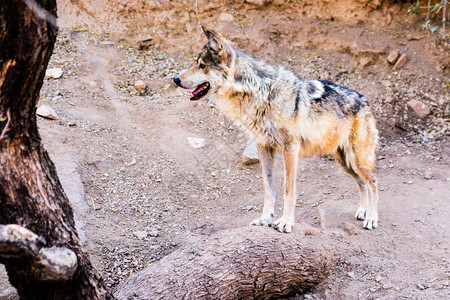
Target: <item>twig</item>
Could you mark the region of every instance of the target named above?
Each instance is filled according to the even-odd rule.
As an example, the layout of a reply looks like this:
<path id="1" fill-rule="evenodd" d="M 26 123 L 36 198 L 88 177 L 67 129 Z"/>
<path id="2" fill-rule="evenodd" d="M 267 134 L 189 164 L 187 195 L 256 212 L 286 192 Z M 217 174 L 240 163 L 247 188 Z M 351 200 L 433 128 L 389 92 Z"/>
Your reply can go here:
<path id="1" fill-rule="evenodd" d="M 198 21 L 199 26 L 201 27 L 201 23 L 198 12 L 198 0 L 196 0 L 195 6 L 196 10 L 196 14 Z"/>
<path id="2" fill-rule="evenodd" d="M 230 0 L 231 4 L 232 4 L 233 12 L 234 15 L 238 21 L 239 24 L 241 28 L 243 34 L 247 40 L 248 43 L 249 41 L 249 39 L 246 34 L 244 30 L 244 27 L 243 27 L 241 19 L 237 16 L 235 9 L 235 5 L 234 0 Z"/>

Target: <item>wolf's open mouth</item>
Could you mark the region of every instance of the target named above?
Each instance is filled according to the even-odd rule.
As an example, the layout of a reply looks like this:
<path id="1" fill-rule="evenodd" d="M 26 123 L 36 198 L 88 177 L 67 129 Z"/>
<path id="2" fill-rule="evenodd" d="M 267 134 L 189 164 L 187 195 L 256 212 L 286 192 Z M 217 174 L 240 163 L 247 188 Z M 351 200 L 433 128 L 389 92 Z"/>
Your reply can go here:
<path id="1" fill-rule="evenodd" d="M 205 82 L 196 87 L 196 89 L 191 93 L 191 97 L 190 100 L 197 100 L 206 95 L 210 87 L 210 86 L 209 82 Z"/>

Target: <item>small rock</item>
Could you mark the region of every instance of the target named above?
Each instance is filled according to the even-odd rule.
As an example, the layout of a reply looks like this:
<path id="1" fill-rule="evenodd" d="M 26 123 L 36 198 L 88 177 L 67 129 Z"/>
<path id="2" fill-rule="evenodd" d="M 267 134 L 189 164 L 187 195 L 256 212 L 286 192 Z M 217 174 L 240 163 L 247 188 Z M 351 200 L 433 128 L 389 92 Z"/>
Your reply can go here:
<path id="1" fill-rule="evenodd" d="M 140 93 L 145 93 L 146 91 L 147 86 L 145 82 L 141 80 L 139 80 L 134 83 L 134 88 Z"/>
<path id="2" fill-rule="evenodd" d="M 406 54 L 402 54 L 396 63 L 393 68 L 393 71 L 396 71 L 402 68 L 406 64 L 407 60 L 407 56 Z"/>
<path id="3" fill-rule="evenodd" d="M 186 138 L 190 146 L 197 149 L 203 148 L 205 145 L 205 139 L 203 138 L 188 137 Z"/>
<path id="4" fill-rule="evenodd" d="M 387 290 L 393 288 L 393 285 L 389 283 L 385 284 L 381 287 L 385 290 Z"/>
<path id="5" fill-rule="evenodd" d="M 384 278 L 380 275 L 379 275 L 375 278 L 375 282 L 376 280 L 379 284 L 383 279 Z"/>
<path id="6" fill-rule="evenodd" d="M 248 205 L 242 208 L 245 209 L 243 210 L 249 211 L 255 208 L 255 206 L 253 205 Z"/>
<path id="7" fill-rule="evenodd" d="M 253 5 L 258 6 L 264 6 L 266 1 L 264 0 L 245 0 L 245 2 L 246 2 Z"/>
<path id="8" fill-rule="evenodd" d="M 59 78 L 63 75 L 62 69 L 58 68 L 53 68 L 51 69 L 47 69 L 45 73 L 45 77 L 58 79 Z"/>
<path id="9" fill-rule="evenodd" d="M 410 180 L 406 183 L 409 184 L 413 184 L 413 182 L 414 181 Z"/>
<path id="10" fill-rule="evenodd" d="M 360 65 L 363 67 L 364 67 L 368 66 L 371 62 L 370 58 L 364 57 L 362 57 L 359 61 Z"/>
<path id="11" fill-rule="evenodd" d="M 355 225 L 354 225 L 350 223 L 345 223 L 347 222 L 343 223 L 343 229 L 350 235 L 357 235 L 359 233 L 358 230 Z"/>
<path id="12" fill-rule="evenodd" d="M 38 107 L 36 111 L 36 114 L 41 117 L 54 120 L 58 120 L 59 118 L 59 117 L 54 109 L 49 106 L 45 105 L 42 105 Z"/>
<path id="13" fill-rule="evenodd" d="M 133 231 L 133 236 L 134 236 L 139 239 L 145 239 L 143 238 L 147 237 L 147 232 L 145 231 L 135 231 L 134 233 Z"/>
<path id="14" fill-rule="evenodd" d="M 138 46 L 139 50 L 148 50 L 154 43 L 153 38 L 150 36 L 148 36 L 148 37 L 138 42 Z"/>
<path id="15" fill-rule="evenodd" d="M 128 86 L 127 89 L 128 92 L 133 93 L 133 92 L 137 92 L 136 88 L 133 86 Z"/>
<path id="16" fill-rule="evenodd" d="M 356 277 L 355 276 L 354 272 L 348 272 L 347 275 L 348 277 L 352 278 Z"/>
<path id="17" fill-rule="evenodd" d="M 159 232 L 157 231 L 151 231 L 149 234 L 150 237 L 158 237 L 159 236 Z"/>
<path id="18" fill-rule="evenodd" d="M 383 80 L 382 82 L 381 80 L 381 85 L 385 87 L 387 87 L 391 86 L 391 82 L 387 80 Z"/>
<path id="19" fill-rule="evenodd" d="M 417 286 L 420 290 L 424 290 L 425 288 L 426 287 L 420 284 L 417 284 Z"/>
<path id="20" fill-rule="evenodd" d="M 399 56 L 399 52 L 395 50 L 394 50 L 390 52 L 387 58 L 387 60 L 390 64 L 394 64 L 397 60 Z"/>
<path id="21" fill-rule="evenodd" d="M 430 180 L 431 178 L 432 180 L 433 175 L 434 174 L 430 171 L 426 171 L 424 175 L 424 179 Z"/>
<path id="22" fill-rule="evenodd" d="M 445 103 L 446 102 L 444 98 L 440 99 L 439 98 L 438 104 L 439 106 L 443 106 Z"/>
<path id="23" fill-rule="evenodd" d="M 420 101 L 416 100 L 411 100 L 407 102 L 407 105 L 412 109 L 413 109 L 416 114 L 421 118 L 423 118 L 430 114 L 430 109 L 427 105 Z"/>
<path id="24" fill-rule="evenodd" d="M 393 228 L 394 227 L 397 227 L 399 225 L 396 223 L 392 223 Z"/>
<path id="25" fill-rule="evenodd" d="M 258 152 L 256 144 L 256 142 L 252 139 L 248 141 L 243 153 L 243 164 L 248 165 L 250 165 L 258 162 L 259 160 L 258 156 Z"/>
<path id="26" fill-rule="evenodd" d="M 393 98 L 395 97 L 389 96 L 387 98 L 386 96 L 385 102 L 389 104 L 390 104 L 394 103 L 395 99 Z"/>
<path id="27" fill-rule="evenodd" d="M 219 19 L 222 21 L 233 21 L 233 16 L 230 14 L 226 13 L 222 13 L 219 15 Z"/>

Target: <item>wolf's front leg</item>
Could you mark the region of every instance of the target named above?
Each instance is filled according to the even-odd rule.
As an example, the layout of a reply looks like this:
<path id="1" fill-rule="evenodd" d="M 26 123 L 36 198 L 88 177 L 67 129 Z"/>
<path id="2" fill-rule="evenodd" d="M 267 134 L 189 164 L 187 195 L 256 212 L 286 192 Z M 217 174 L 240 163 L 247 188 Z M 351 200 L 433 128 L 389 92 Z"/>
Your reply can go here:
<path id="1" fill-rule="evenodd" d="M 282 232 L 291 232 L 292 228 L 294 224 L 294 220 L 296 197 L 296 190 L 295 185 L 297 164 L 299 156 L 300 145 L 296 144 L 289 144 L 283 152 L 285 167 L 284 194 L 284 209 L 283 214 L 281 218 L 274 222 L 275 228 Z"/>
<path id="2" fill-rule="evenodd" d="M 261 166 L 262 171 L 265 194 L 263 212 L 261 217 L 254 220 L 249 225 L 264 226 L 271 226 L 273 222 L 275 199 L 276 201 L 273 183 L 273 174 L 272 174 L 274 162 L 274 149 L 271 147 L 263 145 L 257 145 L 258 150 L 258 154 Z"/>

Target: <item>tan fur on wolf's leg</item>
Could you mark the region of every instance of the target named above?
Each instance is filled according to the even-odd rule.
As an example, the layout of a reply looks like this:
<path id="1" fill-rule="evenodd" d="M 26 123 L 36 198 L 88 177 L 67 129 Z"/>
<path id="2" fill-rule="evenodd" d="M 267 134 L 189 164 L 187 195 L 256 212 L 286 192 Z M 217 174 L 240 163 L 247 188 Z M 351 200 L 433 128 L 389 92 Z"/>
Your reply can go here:
<path id="1" fill-rule="evenodd" d="M 296 197 L 296 190 L 295 185 L 297 164 L 299 157 L 300 145 L 296 144 L 290 144 L 283 152 L 285 168 L 284 193 L 284 207 L 283 214 L 281 218 L 274 222 L 275 228 L 282 232 L 291 232 L 294 224 L 295 209 Z"/>
<path id="2" fill-rule="evenodd" d="M 273 176 L 272 172 L 274 163 L 274 149 L 270 147 L 262 145 L 257 145 L 258 150 L 258 154 L 261 166 L 262 171 L 264 188 L 265 192 L 264 205 L 262 216 L 252 221 L 249 225 L 264 226 L 271 226 L 273 222 L 274 212 L 274 207 L 276 199 L 275 194 L 273 182 Z"/>

